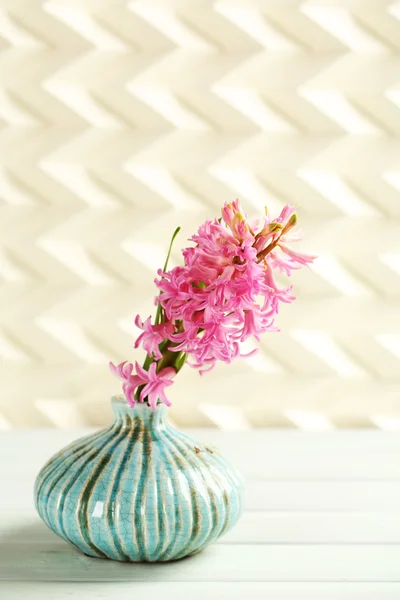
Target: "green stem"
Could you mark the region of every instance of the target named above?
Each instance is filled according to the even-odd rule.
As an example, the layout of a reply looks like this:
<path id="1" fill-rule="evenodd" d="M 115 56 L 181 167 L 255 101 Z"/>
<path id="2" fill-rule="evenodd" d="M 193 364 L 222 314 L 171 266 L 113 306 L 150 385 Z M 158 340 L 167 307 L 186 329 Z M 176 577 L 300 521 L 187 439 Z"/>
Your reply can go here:
<path id="1" fill-rule="evenodd" d="M 172 249 L 173 243 L 175 239 L 181 228 L 181 227 L 178 226 L 174 232 L 172 237 L 170 243 L 165 263 L 163 269 L 164 273 L 166 271 L 170 257 Z M 155 319 L 155 324 L 157 325 L 162 323 L 163 321 L 163 310 L 160 302 L 158 302 L 156 314 Z"/>
<path id="2" fill-rule="evenodd" d="M 162 358 L 158 361 L 157 366 L 157 371 L 162 371 L 160 370 L 169 367 L 173 367 L 178 373 L 183 366 L 186 360 L 187 354 L 181 351 L 174 351 L 168 348 L 163 354 Z"/>
<path id="3" fill-rule="evenodd" d="M 157 361 L 157 372 L 166 367 L 171 366 L 175 368 L 177 373 L 182 368 L 186 359 L 186 354 L 182 352 L 174 352 L 168 349 L 169 346 L 174 344 L 167 339 L 162 342 L 159 347 L 160 351 L 163 355 L 162 358 Z M 174 241 L 181 228 L 178 225 L 172 236 L 169 246 L 167 255 L 163 269 L 164 273 L 167 269 Z M 158 302 L 155 318 L 155 325 L 161 324 L 164 320 L 163 310 L 160 302 Z M 147 354 L 142 367 L 147 371 L 152 363 L 156 360 L 151 356 Z M 140 394 L 145 385 L 143 385 L 136 389 L 135 396 L 136 400 L 139 400 Z"/>
<path id="4" fill-rule="evenodd" d="M 278 237 L 275 241 L 265 248 L 264 250 L 257 254 L 257 262 L 260 262 L 265 259 L 266 256 L 275 249 L 275 247 L 279 244 L 280 238 L 292 228 L 296 225 L 297 219 L 296 214 L 293 214 L 289 220 L 285 227 L 282 228 Z M 277 222 L 276 225 L 282 227 Z M 274 224 L 275 223 L 271 223 L 270 226 Z"/>

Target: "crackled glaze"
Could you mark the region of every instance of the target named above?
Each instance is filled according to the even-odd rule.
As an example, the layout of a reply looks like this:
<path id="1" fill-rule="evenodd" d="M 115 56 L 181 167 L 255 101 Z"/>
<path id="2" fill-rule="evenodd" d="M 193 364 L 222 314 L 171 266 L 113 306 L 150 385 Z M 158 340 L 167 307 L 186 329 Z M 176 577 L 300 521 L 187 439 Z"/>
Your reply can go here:
<path id="1" fill-rule="evenodd" d="M 88 555 L 122 561 L 165 561 L 182 558 L 199 551 L 230 529 L 236 522 L 242 512 L 244 491 L 242 482 L 236 471 L 214 450 L 171 427 L 166 420 L 166 407 L 161 405 L 154 411 L 145 404 L 138 404 L 131 409 L 122 398 L 116 397 L 112 399 L 114 422 L 109 428 L 77 440 L 56 454 L 41 470 L 35 484 L 35 503 L 39 514 L 48 527 Z"/>

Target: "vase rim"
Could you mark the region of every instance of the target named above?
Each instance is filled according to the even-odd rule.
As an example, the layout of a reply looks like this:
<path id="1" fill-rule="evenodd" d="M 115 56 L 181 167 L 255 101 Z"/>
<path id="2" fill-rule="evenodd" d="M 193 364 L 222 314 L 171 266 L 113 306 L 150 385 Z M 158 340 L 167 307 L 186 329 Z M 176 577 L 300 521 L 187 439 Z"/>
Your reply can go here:
<path id="1" fill-rule="evenodd" d="M 125 398 L 122 394 L 116 394 L 111 397 L 111 401 L 113 405 L 116 404 L 121 405 L 125 404 L 128 406 L 129 406 Z"/>

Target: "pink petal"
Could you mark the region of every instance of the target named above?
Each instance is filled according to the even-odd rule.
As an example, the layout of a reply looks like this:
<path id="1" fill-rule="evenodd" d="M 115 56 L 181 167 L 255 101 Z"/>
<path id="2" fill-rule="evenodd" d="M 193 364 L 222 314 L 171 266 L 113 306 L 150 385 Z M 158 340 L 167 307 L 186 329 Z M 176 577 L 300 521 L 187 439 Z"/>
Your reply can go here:
<path id="1" fill-rule="evenodd" d="M 156 369 L 157 365 L 156 362 L 152 362 L 150 366 L 148 372 L 148 377 L 149 381 L 156 381 L 158 376 L 156 373 Z"/>
<path id="2" fill-rule="evenodd" d="M 162 388 L 159 392 L 159 397 L 162 402 L 167 406 L 171 406 L 171 403 L 167 398 L 163 389 Z"/>
<path id="3" fill-rule="evenodd" d="M 163 369 L 157 374 L 159 378 L 163 379 L 167 378 L 168 379 L 172 379 L 176 374 L 176 370 L 172 367 L 167 367 Z"/>
<path id="4" fill-rule="evenodd" d="M 137 361 L 135 363 L 136 372 L 138 375 L 143 381 L 144 382 L 148 382 L 149 380 L 149 373 L 139 365 Z"/>
<path id="5" fill-rule="evenodd" d="M 116 366 L 110 361 L 109 364 L 110 371 L 115 375 L 118 376 L 118 370 Z"/>
<path id="6" fill-rule="evenodd" d="M 143 402 L 147 395 L 148 391 L 149 384 L 148 384 L 144 386 L 140 393 L 140 395 L 139 397 L 141 402 Z"/>
<path id="7" fill-rule="evenodd" d="M 121 370 L 124 377 L 128 377 L 132 374 L 133 366 L 131 363 L 127 362 L 126 362 L 122 364 L 122 366 Z"/>
<path id="8" fill-rule="evenodd" d="M 124 391 L 126 399 L 128 403 L 131 407 L 134 407 L 136 402 L 134 397 L 134 393 L 136 388 L 132 386 L 128 385 L 126 385 Z"/>
<path id="9" fill-rule="evenodd" d="M 144 327 L 143 321 L 142 321 L 140 316 L 141 315 L 137 314 L 134 321 L 135 325 L 140 329 L 143 329 Z"/>

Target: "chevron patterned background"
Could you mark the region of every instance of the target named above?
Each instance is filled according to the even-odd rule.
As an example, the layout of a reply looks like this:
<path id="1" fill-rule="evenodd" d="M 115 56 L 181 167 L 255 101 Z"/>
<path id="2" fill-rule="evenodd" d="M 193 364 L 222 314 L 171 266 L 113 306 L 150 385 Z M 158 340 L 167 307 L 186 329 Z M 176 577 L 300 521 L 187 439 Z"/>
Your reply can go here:
<path id="1" fill-rule="evenodd" d="M 258 357 L 219 368 L 200 379 L 196 371 L 184 369 L 171 392 L 171 417 L 179 426 L 210 425 L 233 429 L 281 425 L 314 430 L 356 426 L 400 430 L 400 3 L 383 0 L 300 1 L 296 0 L 1 0 L 0 177 L 0 342 L 1 366 L 0 427 L 72 427 L 107 423 L 110 418 L 109 396 L 121 387 L 108 371 L 107 362 L 133 358 L 134 315 L 151 313 L 155 271 L 164 260 L 171 233 L 179 223 L 183 229 L 172 256 L 176 265 L 185 240 L 203 219 L 217 215 L 222 202 L 240 197 L 250 214 L 260 213 L 267 204 L 274 213 L 286 203 L 296 204 L 307 236 L 302 248 L 321 256 L 313 269 L 293 276 L 298 300 L 280 314 L 281 333 L 265 336 Z"/>

